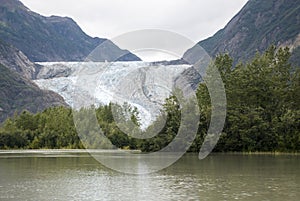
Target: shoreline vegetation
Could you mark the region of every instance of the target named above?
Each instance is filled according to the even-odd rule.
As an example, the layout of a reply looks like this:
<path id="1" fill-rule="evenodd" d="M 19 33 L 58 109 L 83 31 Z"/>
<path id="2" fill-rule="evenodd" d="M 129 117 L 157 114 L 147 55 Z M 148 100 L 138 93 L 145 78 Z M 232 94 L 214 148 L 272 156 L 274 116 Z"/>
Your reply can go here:
<path id="1" fill-rule="evenodd" d="M 128 153 L 135 154 L 142 153 L 142 151 L 140 150 L 134 150 L 112 149 L 4 149 L 0 149 L 0 157 L 1 155 L 10 154 L 43 154 L 47 155 L 56 154 L 89 154 L 114 153 L 118 154 L 121 153 Z M 212 155 L 250 155 L 248 156 L 254 155 L 279 156 L 283 155 L 292 156 L 300 156 L 300 152 L 213 152 L 208 155 L 208 156 Z M 199 153 L 193 152 L 188 152 L 185 154 L 195 154 L 197 155 Z"/>
<path id="2" fill-rule="evenodd" d="M 300 67 L 292 66 L 289 61 L 290 57 L 290 52 L 288 48 L 277 49 L 273 46 L 262 54 L 257 53 L 251 61 L 245 64 L 239 63 L 233 67 L 233 60 L 228 54 L 218 55 L 213 64 L 219 71 L 224 82 L 227 99 L 227 115 L 225 125 L 221 136 L 213 152 L 226 153 L 234 152 L 249 153 L 300 153 Z M 88 119 L 81 118 L 80 128 L 74 126 L 73 112 L 71 108 L 61 107 L 49 108 L 42 112 L 35 114 L 24 111 L 6 120 L 0 128 L 0 149 L 50 149 L 107 149 L 117 148 L 127 150 L 141 150 L 141 152 L 155 152 L 167 146 L 175 137 L 180 129 L 181 109 L 177 96 L 173 94 L 164 102 L 162 113 L 142 134 L 154 133 L 158 127 L 163 129 L 155 136 L 149 139 L 137 139 L 125 134 L 130 133 L 134 136 L 141 133 L 137 109 L 126 104 L 122 106 L 115 104 L 104 105 L 97 108 L 82 108 L 79 113 L 83 115 L 95 111 L 98 122 L 105 137 L 105 141 Z M 212 107 L 209 94 L 205 84 L 201 82 L 196 92 L 198 103 L 189 103 L 189 108 L 194 108 L 198 104 L 200 111 L 200 117 L 197 136 L 187 152 L 199 152 L 206 136 L 210 120 Z M 125 130 L 120 130 L 114 119 L 112 109 L 116 110 L 125 126 L 129 122 L 133 122 L 130 127 L 125 127 Z M 76 130 L 88 128 L 88 139 L 80 139 Z M 184 147 L 187 140 L 183 138 L 178 139 Z M 207 73 L 209 79 L 210 74 L 209 67 Z M 161 124 L 165 119 L 165 123 L 162 128 Z"/>
<path id="3" fill-rule="evenodd" d="M 3 154 L 52 154 L 59 153 L 57 154 L 64 153 L 68 153 L 72 154 L 72 153 L 76 154 L 87 153 L 85 154 L 94 153 L 141 153 L 141 151 L 139 150 L 130 150 L 112 149 L 6 149 L 8 150 L 1 149 L 0 151 L 0 155 Z"/>

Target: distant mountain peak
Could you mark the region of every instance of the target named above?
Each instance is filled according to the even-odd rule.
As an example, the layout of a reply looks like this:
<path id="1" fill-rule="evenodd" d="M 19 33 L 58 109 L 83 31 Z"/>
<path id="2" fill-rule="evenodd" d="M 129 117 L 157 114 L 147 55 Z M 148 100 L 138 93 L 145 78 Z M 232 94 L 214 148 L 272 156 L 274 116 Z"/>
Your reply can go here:
<path id="1" fill-rule="evenodd" d="M 0 8 L 7 8 L 9 11 L 14 12 L 18 10 L 28 11 L 29 12 L 33 12 L 28 8 L 19 0 L 0 0 Z"/>
<path id="2" fill-rule="evenodd" d="M 0 0 L 0 38 L 7 43 L 11 44 L 21 51 L 32 61 L 82 61 L 97 47 L 107 39 L 89 37 L 78 25 L 72 18 L 56 16 L 46 17 L 38 14 L 28 9 L 23 3 L 18 0 Z M 110 43 L 111 45 L 109 49 L 100 48 L 99 61 L 111 61 L 112 58 L 116 58 L 117 56 L 126 54 L 126 57 L 121 58 L 122 61 L 140 61 L 140 58 L 126 50 L 122 50 L 114 44 Z"/>
<path id="3" fill-rule="evenodd" d="M 46 19 L 53 23 L 67 23 L 65 22 L 76 24 L 78 26 L 76 22 L 71 18 L 66 16 L 64 17 L 53 15 L 49 16 L 51 17 L 46 17 Z"/>
<path id="4" fill-rule="evenodd" d="M 17 0 L 0 0 L 1 4 L 1 6 L 9 7 L 14 8 L 12 7 L 16 8 L 21 7 L 19 8 L 24 7 L 25 7 L 23 3 L 21 1 Z"/>

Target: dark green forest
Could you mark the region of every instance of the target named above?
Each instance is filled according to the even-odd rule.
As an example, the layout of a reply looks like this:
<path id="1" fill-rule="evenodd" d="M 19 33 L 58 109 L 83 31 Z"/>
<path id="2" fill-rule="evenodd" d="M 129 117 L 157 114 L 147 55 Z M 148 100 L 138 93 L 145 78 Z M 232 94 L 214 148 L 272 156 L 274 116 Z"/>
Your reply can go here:
<path id="1" fill-rule="evenodd" d="M 277 49 L 272 46 L 262 54 L 258 53 L 249 63 L 239 63 L 234 66 L 234 60 L 227 54 L 223 54 L 216 57 L 213 64 L 220 72 L 225 86 L 227 99 L 227 115 L 225 125 L 219 141 L 214 150 L 216 152 L 300 152 L 300 68 L 290 65 L 290 53 L 288 48 Z M 181 107 L 175 95 L 171 95 L 164 103 L 162 113 L 153 124 L 144 131 L 139 130 L 138 111 L 127 104 L 120 106 L 113 104 L 87 109 L 81 109 L 82 114 L 94 110 L 104 136 L 111 140 L 107 142 L 97 130 L 92 132 L 87 131 L 93 140 L 88 141 L 80 140 L 75 128 L 72 109 L 64 107 L 49 108 L 40 113 L 34 114 L 24 111 L 6 120 L 0 128 L 0 149 L 37 149 L 44 148 L 48 149 L 59 148 L 75 149 L 88 148 L 101 148 L 112 148 L 111 142 L 115 148 L 130 149 L 137 149 L 147 152 L 157 151 L 169 144 L 177 134 L 180 125 L 181 113 Z M 206 135 L 209 124 L 212 106 L 205 82 L 199 84 L 197 91 L 197 99 L 200 110 L 199 128 L 195 140 L 188 151 L 195 152 L 199 151 Z M 118 112 L 124 115 L 123 122 L 132 121 L 136 126 L 128 127 L 126 131 L 120 129 L 114 119 L 113 108 L 117 108 Z M 137 139 L 125 134 L 130 132 L 140 134 L 152 133 L 159 126 L 163 127 L 156 136 L 149 139 Z M 166 120 L 165 125 L 160 126 L 162 118 Z M 88 120 L 81 122 L 89 125 Z"/>

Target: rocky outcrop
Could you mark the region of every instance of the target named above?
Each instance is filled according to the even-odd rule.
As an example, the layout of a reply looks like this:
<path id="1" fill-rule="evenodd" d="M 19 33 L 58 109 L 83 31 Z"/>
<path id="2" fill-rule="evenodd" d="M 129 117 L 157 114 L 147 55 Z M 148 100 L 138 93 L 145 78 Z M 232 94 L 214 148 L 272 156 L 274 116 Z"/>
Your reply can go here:
<path id="1" fill-rule="evenodd" d="M 21 51 L 10 45 L 6 44 L 0 40 L 0 64 L 2 64 L 7 67 L 28 79 L 34 79 L 37 72 L 38 67 L 27 58 Z"/>
<path id="2" fill-rule="evenodd" d="M 38 86 L 28 79 L 24 78 L 19 74 L 4 66 L 0 63 L 0 122 L 2 122 L 8 117 L 12 116 L 16 112 L 20 112 L 24 110 L 27 110 L 34 113 L 45 109 L 49 107 L 56 106 L 67 106 L 63 98 L 59 95 L 51 91 L 41 90 Z"/>
<path id="3" fill-rule="evenodd" d="M 64 65 L 63 63 L 54 63 L 52 64 L 48 64 L 48 66 L 46 67 L 44 66 L 40 68 L 39 72 L 36 77 L 36 79 L 48 79 L 62 77 L 67 77 L 71 75 L 74 71 L 74 69 L 68 67 L 68 64 Z"/>

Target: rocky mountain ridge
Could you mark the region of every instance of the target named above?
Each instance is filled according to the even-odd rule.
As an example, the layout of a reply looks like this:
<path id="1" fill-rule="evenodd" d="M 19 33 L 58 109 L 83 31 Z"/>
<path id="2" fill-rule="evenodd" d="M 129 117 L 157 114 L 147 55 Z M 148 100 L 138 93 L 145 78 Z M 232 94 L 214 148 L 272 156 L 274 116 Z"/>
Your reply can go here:
<path id="1" fill-rule="evenodd" d="M 17 72 L 17 73 L 25 78 L 30 79 L 34 79 L 39 68 L 39 67 L 28 59 L 22 52 L 11 45 L 9 45 L 0 40 L 0 64 L 1 64 L 7 67 L 13 71 Z"/>
<path id="2" fill-rule="evenodd" d="M 252 58 L 257 51 L 262 52 L 266 50 L 270 45 L 274 45 L 278 47 L 290 47 L 292 52 L 292 62 L 300 66 L 300 1 L 296 0 L 292 1 L 288 0 L 270 0 L 266 1 L 254 0 L 249 0 L 245 6 L 241 10 L 227 25 L 213 36 L 205 40 L 199 42 L 198 44 L 202 47 L 213 57 L 221 53 L 228 53 L 235 59 L 236 63 L 239 61 L 245 62 Z M 183 57 L 184 59 L 188 57 L 194 56 L 196 47 L 193 47 L 186 52 Z"/>
<path id="3" fill-rule="evenodd" d="M 121 61 L 140 61 L 140 58 L 126 50 L 122 50 L 109 40 L 101 38 L 93 38 L 84 33 L 73 19 L 66 17 L 53 16 L 47 17 L 38 14 L 32 11 L 22 4 L 22 2 L 18 0 L 0 0 L 0 39 L 14 46 L 25 54 L 30 60 L 35 62 L 56 61 L 82 61 L 97 47 L 106 41 L 105 45 L 100 46 L 100 51 L 98 56 L 100 61 L 110 61 L 116 58 Z"/>

